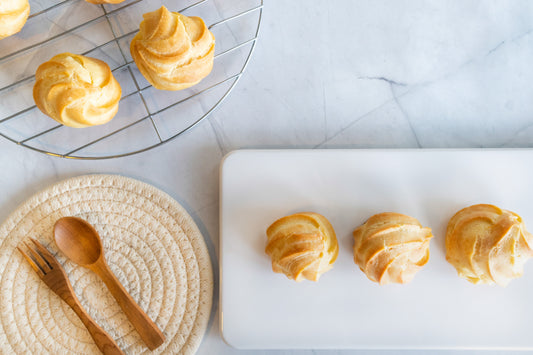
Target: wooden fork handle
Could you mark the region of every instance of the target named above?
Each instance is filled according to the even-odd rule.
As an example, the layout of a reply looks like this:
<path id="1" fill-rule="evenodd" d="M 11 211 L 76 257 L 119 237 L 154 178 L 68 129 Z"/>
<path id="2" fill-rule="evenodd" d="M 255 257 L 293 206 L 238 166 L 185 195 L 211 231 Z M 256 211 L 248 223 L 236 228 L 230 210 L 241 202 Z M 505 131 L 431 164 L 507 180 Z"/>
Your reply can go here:
<path id="1" fill-rule="evenodd" d="M 79 301 L 75 295 L 73 290 L 58 290 L 57 294 L 67 303 L 78 316 L 88 330 L 96 345 L 101 350 L 103 354 L 118 355 L 124 355 L 124 354 L 111 336 L 92 319 L 79 302 Z"/>
<path id="2" fill-rule="evenodd" d="M 115 299 L 127 317 L 139 334 L 141 338 L 150 350 L 154 350 L 165 342 L 165 336 L 158 327 L 148 316 L 133 299 L 120 282 L 104 263 L 97 263 L 93 269 L 94 272 L 97 273 L 104 282 Z"/>

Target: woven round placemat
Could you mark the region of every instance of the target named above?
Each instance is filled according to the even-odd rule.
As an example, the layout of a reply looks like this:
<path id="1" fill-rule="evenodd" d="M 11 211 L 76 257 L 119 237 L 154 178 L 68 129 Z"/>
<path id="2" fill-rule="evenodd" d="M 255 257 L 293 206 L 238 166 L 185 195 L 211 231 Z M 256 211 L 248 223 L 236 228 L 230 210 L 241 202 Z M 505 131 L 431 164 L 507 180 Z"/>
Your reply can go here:
<path id="1" fill-rule="evenodd" d="M 150 185 L 126 177 L 110 175 L 86 175 L 61 182 L 34 196 L 17 209 L 0 227 L 0 354 L 96 354 L 100 353 L 86 329 L 72 310 L 41 281 L 15 247 L 28 237 L 34 237 L 45 245 L 57 258 L 64 267 L 76 293 L 85 309 L 117 342 L 121 349 L 128 354 L 150 353 L 103 283 L 94 273 L 67 260 L 57 248 L 53 239 L 53 226 L 56 220 L 64 216 L 78 216 L 90 222 L 101 235 L 106 259 L 111 269 L 139 305 L 166 335 L 166 342 L 152 353 L 157 354 L 192 354 L 196 351 L 206 330 L 212 304 L 213 280 L 210 258 L 202 236 L 192 219 L 180 205 L 168 195 Z"/>

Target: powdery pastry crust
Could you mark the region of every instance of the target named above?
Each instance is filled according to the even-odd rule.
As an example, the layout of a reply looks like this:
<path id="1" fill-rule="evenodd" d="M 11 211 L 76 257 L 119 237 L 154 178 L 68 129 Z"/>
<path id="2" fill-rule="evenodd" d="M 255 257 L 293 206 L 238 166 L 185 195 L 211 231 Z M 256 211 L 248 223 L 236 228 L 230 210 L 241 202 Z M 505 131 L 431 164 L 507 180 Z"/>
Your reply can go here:
<path id="1" fill-rule="evenodd" d="M 354 261 L 366 275 L 369 279 L 380 284 L 397 283 L 403 284 L 411 281 L 415 275 L 429 260 L 429 243 L 433 236 L 430 228 L 422 227 L 418 220 L 412 217 L 397 213 L 387 212 L 373 215 L 362 225 L 354 230 L 353 234 L 354 240 Z"/>
<path id="2" fill-rule="evenodd" d="M 497 284 L 503 286 L 507 285 L 512 279 L 522 276 L 524 264 L 533 254 L 533 237 L 526 229 L 521 217 L 515 213 L 487 204 L 479 204 L 464 208 L 455 214 L 448 223 L 446 237 L 446 258 L 456 269 L 460 276 L 475 284 Z"/>
<path id="3" fill-rule="evenodd" d="M 121 87 L 114 77 L 108 65 L 104 62 L 97 59 L 69 53 L 63 53 L 55 56 L 39 66 L 36 72 L 36 80 L 33 90 L 34 101 L 39 109 L 44 113 L 60 123 L 67 126 L 79 128 L 103 124 L 108 122 L 116 115 L 121 95 Z"/>
<path id="4" fill-rule="evenodd" d="M 140 30 L 132 40 L 130 46 L 130 52 L 137 66 L 142 74 L 155 88 L 163 90 L 181 90 L 197 84 L 211 72 L 213 66 L 215 42 L 215 37 L 209 30 L 202 19 L 198 17 L 188 17 L 176 12 L 171 12 L 163 6 L 158 10 L 144 14 L 144 19 L 140 25 Z"/>
<path id="5" fill-rule="evenodd" d="M 278 219 L 266 231 L 268 239 L 265 251 L 272 259 L 272 268 L 274 272 L 285 274 L 288 278 L 299 282 L 305 279 L 317 281 L 322 274 L 331 269 L 338 254 L 338 245 L 335 233 L 329 221 L 321 214 L 309 212 L 295 214 Z"/>
<path id="6" fill-rule="evenodd" d="M 30 6 L 28 0 L 2 0 L 0 3 L 0 39 L 2 39 L 17 33 L 22 29 L 26 22 L 30 12 Z"/>

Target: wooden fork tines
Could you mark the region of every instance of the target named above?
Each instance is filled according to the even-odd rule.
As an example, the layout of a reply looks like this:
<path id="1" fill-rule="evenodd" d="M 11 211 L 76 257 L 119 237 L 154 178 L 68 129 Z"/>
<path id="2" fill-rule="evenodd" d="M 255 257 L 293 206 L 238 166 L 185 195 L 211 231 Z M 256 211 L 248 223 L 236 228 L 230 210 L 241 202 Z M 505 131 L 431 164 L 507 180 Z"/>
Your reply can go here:
<path id="1" fill-rule="evenodd" d="M 40 243 L 36 239 L 30 238 L 32 243 L 24 242 L 20 243 L 25 246 L 28 252 L 24 251 L 20 244 L 17 248 L 22 254 L 45 284 L 70 306 L 86 327 L 97 346 L 104 354 L 124 354 L 109 334 L 102 329 L 88 314 L 82 307 L 73 290 L 66 273 L 55 257 Z"/>

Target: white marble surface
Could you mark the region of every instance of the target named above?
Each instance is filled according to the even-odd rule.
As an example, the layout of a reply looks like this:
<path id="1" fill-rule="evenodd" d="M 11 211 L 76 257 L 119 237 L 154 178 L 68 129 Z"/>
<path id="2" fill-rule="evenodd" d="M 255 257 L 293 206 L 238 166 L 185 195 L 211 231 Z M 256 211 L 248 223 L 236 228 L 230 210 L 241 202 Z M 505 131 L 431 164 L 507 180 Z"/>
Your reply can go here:
<path id="1" fill-rule="evenodd" d="M 221 158 L 229 151 L 242 148 L 383 148 L 532 147 L 533 140 L 533 2 L 526 0 L 453 0 L 449 1 L 411 0 L 336 0 L 293 0 L 289 1 L 266 1 L 259 44 L 247 71 L 230 97 L 206 120 L 189 132 L 168 144 L 144 153 L 120 159 L 97 161 L 75 161 L 46 156 L 18 146 L 0 138 L 0 219 L 5 219 L 15 207 L 40 190 L 62 179 L 86 173 L 119 173 L 149 182 L 169 193 L 187 208 L 203 232 L 211 252 L 218 286 L 218 170 Z M 198 354 L 347 354 L 351 351 L 239 351 L 226 346 L 219 334 L 217 302 L 219 292 L 215 292 L 211 322 Z M 486 353 L 462 351 L 432 351 L 433 354 Z M 370 354 L 391 354 L 395 351 L 375 351 Z M 403 351 L 412 354 L 431 353 L 426 351 Z"/>

